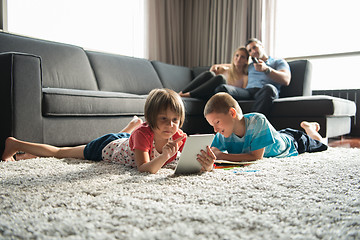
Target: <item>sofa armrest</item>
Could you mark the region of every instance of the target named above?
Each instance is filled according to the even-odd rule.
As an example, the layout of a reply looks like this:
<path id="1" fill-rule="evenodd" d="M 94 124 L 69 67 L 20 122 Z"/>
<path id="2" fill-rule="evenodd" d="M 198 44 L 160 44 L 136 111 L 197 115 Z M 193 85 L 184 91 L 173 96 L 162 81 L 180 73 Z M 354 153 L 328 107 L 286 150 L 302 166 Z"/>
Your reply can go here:
<path id="1" fill-rule="evenodd" d="M 2 120 L 3 124 L 0 125 L 0 151 L 3 152 L 4 140 L 9 136 L 13 136 L 25 140 L 37 142 L 43 142 L 43 132 L 41 107 L 42 91 L 42 78 L 41 61 L 40 57 L 32 55 L 12 52 L 0 54 L 0 91 L 2 111 Z"/>

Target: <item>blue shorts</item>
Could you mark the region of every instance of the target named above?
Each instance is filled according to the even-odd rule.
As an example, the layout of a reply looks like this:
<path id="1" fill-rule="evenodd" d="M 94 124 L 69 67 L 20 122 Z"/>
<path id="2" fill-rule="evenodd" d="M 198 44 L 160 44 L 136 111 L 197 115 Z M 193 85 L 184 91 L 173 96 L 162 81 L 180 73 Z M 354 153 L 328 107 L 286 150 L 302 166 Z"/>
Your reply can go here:
<path id="1" fill-rule="evenodd" d="M 103 148 L 111 142 L 118 139 L 125 138 L 129 138 L 131 134 L 127 133 L 110 133 L 96 139 L 87 144 L 84 149 L 84 155 L 85 159 L 90 160 L 97 161 L 101 161 L 102 159 L 102 152 Z"/>
<path id="2" fill-rule="evenodd" d="M 299 154 L 301 154 L 305 152 L 319 152 L 327 150 L 328 146 L 324 144 L 317 140 L 312 139 L 312 138 L 302 131 L 289 128 L 285 128 L 287 129 L 280 130 L 279 132 L 287 135 L 292 139 L 297 150 Z"/>

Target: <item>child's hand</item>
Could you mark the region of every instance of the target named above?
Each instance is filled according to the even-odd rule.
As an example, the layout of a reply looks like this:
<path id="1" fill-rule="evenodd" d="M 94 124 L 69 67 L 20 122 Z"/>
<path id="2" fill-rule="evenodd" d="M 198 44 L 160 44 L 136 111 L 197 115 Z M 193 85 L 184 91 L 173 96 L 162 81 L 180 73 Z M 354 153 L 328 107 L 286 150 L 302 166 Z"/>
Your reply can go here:
<path id="1" fill-rule="evenodd" d="M 164 154 L 168 157 L 166 158 L 169 159 L 175 155 L 178 151 L 180 146 L 183 144 L 182 140 L 184 139 L 186 135 L 184 135 L 176 140 L 170 141 L 164 145 L 162 150 L 162 154 Z"/>
<path id="2" fill-rule="evenodd" d="M 215 147 L 211 147 L 212 152 L 215 154 L 217 160 L 218 159 L 222 159 L 222 156 L 223 152 L 219 150 L 219 149 Z"/>
<path id="3" fill-rule="evenodd" d="M 213 168 L 214 163 L 216 159 L 216 157 L 212 150 L 211 150 L 209 146 L 207 146 L 206 151 L 207 149 L 206 153 L 204 150 L 201 150 L 201 154 L 199 154 L 197 155 L 197 159 L 202 166 L 202 171 L 211 171 Z"/>

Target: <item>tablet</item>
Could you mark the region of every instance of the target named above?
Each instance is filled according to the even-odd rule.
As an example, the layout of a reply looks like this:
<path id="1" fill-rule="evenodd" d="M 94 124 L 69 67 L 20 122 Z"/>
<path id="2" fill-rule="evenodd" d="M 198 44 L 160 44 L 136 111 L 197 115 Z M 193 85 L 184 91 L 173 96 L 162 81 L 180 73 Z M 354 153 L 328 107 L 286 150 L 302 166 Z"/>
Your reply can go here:
<path id="1" fill-rule="evenodd" d="M 197 161 L 197 154 L 199 154 L 202 149 L 205 151 L 207 146 L 211 146 L 214 136 L 214 134 L 199 134 L 197 135 L 190 135 L 188 136 L 181 154 L 177 165 L 175 170 L 175 174 L 189 174 L 196 173 L 200 172 L 201 168 L 201 164 Z"/>

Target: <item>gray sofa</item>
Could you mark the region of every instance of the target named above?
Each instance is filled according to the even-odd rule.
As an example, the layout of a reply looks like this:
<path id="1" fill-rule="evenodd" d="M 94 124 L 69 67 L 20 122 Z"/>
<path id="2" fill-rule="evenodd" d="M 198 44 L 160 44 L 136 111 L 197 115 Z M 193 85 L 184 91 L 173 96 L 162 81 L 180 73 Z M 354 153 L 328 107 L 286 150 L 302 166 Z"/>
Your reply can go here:
<path id="1" fill-rule="evenodd" d="M 110 132 L 116 132 L 126 125 L 133 115 L 143 116 L 143 108 L 146 97 L 151 89 L 165 87 L 179 91 L 197 75 L 208 69 L 204 67 L 190 68 L 172 65 L 156 61 L 85 50 L 81 47 L 26 37 L 0 32 L 0 83 L 2 114 L 3 123 L 0 131 L 1 153 L 3 148 L 4 139 L 8 136 L 13 136 L 25 140 L 61 146 L 83 144 L 103 134 Z M 300 121 L 305 119 L 318 121 L 322 124 L 321 135 L 331 137 L 350 133 L 350 119 L 355 113 L 355 106 L 353 102 L 337 98 L 324 96 L 311 96 L 310 81 L 311 65 L 307 60 L 289 62 L 292 73 L 292 78 L 290 86 L 283 88 L 281 94 L 281 98 L 275 101 L 270 121 L 278 128 L 292 127 L 297 128 Z M 186 111 L 186 120 L 182 129 L 189 134 L 212 132 L 212 128 L 208 125 L 202 114 L 205 101 L 190 98 L 184 100 Z M 245 112 L 249 112 L 253 101 L 241 101 L 240 104 Z"/>

